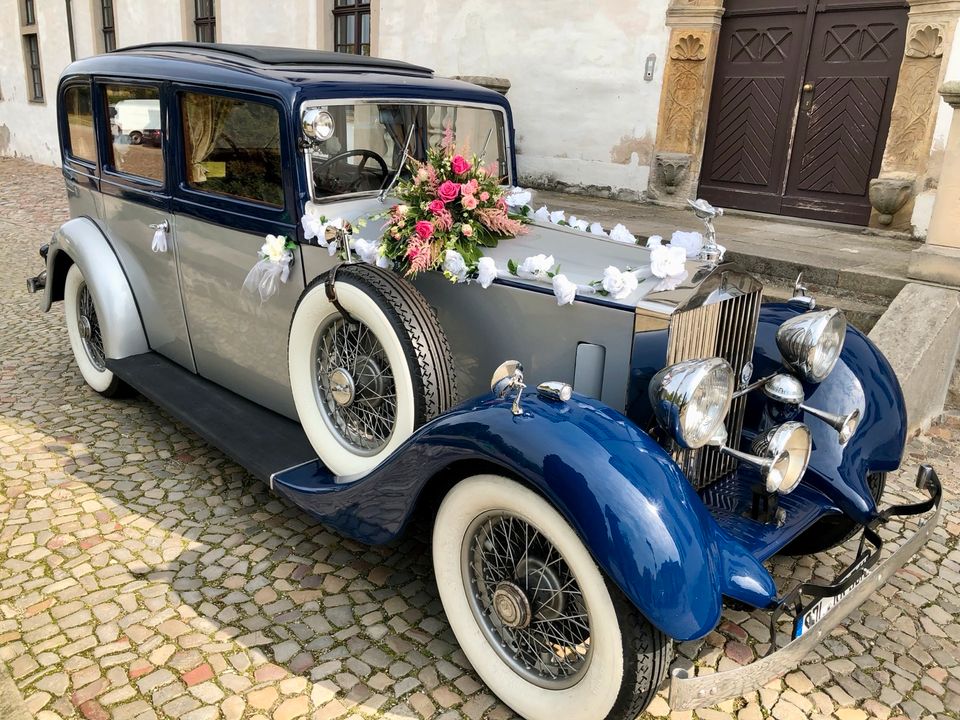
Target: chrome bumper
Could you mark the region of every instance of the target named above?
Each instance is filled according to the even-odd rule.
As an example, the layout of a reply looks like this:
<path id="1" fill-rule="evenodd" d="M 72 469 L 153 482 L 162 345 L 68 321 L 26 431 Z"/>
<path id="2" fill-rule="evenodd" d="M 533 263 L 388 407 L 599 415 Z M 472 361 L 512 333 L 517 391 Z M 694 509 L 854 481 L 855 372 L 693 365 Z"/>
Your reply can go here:
<path id="1" fill-rule="evenodd" d="M 849 591 L 842 582 L 832 586 L 807 584 L 797 587 L 784 598 L 773 612 L 771 625 L 784 608 L 806 594 L 816 597 L 836 596 L 848 590 L 846 595 L 807 632 L 779 649 L 748 665 L 736 669 L 692 678 L 685 669 L 676 669 L 671 674 L 669 689 L 669 704 L 672 710 L 688 710 L 713 705 L 726 699 L 742 696 L 795 669 L 806 655 L 834 628 L 869 597 L 912 557 L 929 538 L 939 521 L 942 492 L 940 481 L 933 469 L 925 465 L 918 470 L 917 487 L 928 492 L 931 499 L 918 504 L 892 507 L 882 512 L 874 525 L 864 531 L 866 537 L 876 546 L 875 558 L 864 557 L 858 552 L 858 561 L 865 559 L 872 569 L 862 582 Z M 932 514 L 924 521 L 915 533 L 886 560 L 877 562 L 883 546 L 873 528 L 893 517 L 923 514 L 932 510 Z"/>

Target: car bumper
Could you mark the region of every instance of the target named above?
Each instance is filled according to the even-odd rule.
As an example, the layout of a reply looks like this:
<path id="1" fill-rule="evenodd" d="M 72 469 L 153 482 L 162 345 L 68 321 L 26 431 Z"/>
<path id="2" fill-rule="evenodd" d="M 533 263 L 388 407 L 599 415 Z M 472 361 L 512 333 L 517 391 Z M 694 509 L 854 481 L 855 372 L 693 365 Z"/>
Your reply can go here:
<path id="1" fill-rule="evenodd" d="M 917 487 L 929 493 L 929 500 L 913 505 L 891 507 L 881 513 L 875 523 L 864 530 L 864 536 L 876 547 L 872 553 L 863 554 L 863 542 L 855 563 L 832 585 L 807 584 L 799 586 L 785 596 L 772 611 L 771 626 L 775 627 L 776 618 L 789 606 L 800 601 L 802 595 L 818 598 L 843 597 L 807 631 L 779 649 L 773 650 L 763 658 L 740 668 L 692 678 L 684 668 L 672 671 L 669 688 L 669 704 L 673 710 L 687 710 L 713 705 L 726 699 L 740 696 L 758 688 L 798 667 L 803 658 L 832 630 L 904 565 L 927 541 L 938 523 L 942 498 L 941 484 L 935 472 L 927 465 L 918 470 Z M 913 535 L 885 560 L 879 561 L 883 543 L 875 532 L 876 526 L 893 517 L 915 515 L 930 512 Z M 851 571 L 860 564 L 869 569 L 859 584 L 851 585 L 848 581 Z"/>

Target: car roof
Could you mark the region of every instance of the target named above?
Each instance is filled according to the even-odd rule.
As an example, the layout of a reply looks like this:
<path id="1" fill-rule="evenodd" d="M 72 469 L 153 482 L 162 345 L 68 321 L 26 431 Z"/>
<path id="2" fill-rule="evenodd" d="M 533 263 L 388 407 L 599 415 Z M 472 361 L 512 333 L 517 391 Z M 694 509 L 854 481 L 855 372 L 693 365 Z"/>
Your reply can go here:
<path id="1" fill-rule="evenodd" d="M 504 97 L 494 91 L 461 81 L 436 77 L 431 69 L 403 61 L 315 50 L 267 46 L 185 42 L 166 42 L 132 46 L 77 61 L 66 68 L 63 78 L 79 75 L 169 80 L 188 84 L 208 84 L 230 89 L 270 92 L 286 97 L 292 103 L 298 98 L 347 98 L 351 96 L 422 97 L 493 104 L 509 107 Z"/>

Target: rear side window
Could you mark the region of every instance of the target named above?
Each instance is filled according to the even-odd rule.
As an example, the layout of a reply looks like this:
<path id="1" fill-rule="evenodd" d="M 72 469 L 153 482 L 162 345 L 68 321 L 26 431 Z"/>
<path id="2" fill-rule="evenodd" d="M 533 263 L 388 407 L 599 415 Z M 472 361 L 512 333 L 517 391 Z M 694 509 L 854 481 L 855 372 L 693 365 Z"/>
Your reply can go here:
<path id="1" fill-rule="evenodd" d="M 104 98 L 112 143 L 109 148 L 108 166 L 119 172 L 162 182 L 164 177 L 162 112 L 158 88 L 116 85 L 106 85 L 104 89 Z"/>
<path id="2" fill-rule="evenodd" d="M 63 111 L 67 126 L 67 150 L 72 157 L 96 163 L 96 143 L 93 122 L 91 91 L 90 86 L 74 86 L 66 89 L 63 96 Z"/>
<path id="3" fill-rule="evenodd" d="M 250 200 L 276 206 L 283 206 L 283 187 L 280 150 L 280 120 L 278 110 L 266 104 L 197 93 L 183 93 L 181 103 L 187 185 L 193 189 Z"/>

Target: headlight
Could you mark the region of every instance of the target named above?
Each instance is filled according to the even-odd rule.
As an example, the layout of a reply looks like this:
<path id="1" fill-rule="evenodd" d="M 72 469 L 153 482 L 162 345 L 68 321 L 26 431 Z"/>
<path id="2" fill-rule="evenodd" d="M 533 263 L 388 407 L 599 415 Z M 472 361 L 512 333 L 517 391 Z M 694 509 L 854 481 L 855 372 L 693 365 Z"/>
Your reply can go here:
<path id="1" fill-rule="evenodd" d="M 761 461 L 760 466 L 765 479 L 766 491 L 788 494 L 797 487 L 807 468 L 812 448 L 812 439 L 808 428 L 801 422 L 787 422 L 758 436 L 752 444 L 752 451 Z"/>
<path id="2" fill-rule="evenodd" d="M 714 437 L 722 424 L 729 410 L 734 388 L 733 370 L 727 361 L 721 358 L 683 361 L 663 369 L 654 376 L 649 387 L 650 398 L 657 420 L 682 447 L 690 449 L 702 447 Z"/>
<path id="3" fill-rule="evenodd" d="M 836 308 L 824 311 L 812 312 L 799 315 L 784 322 L 777 331 L 776 339 L 779 350 L 786 364 L 810 382 L 815 383 L 821 382 L 830 374 L 839 358 L 844 342 L 847 324 L 843 312 Z"/>

